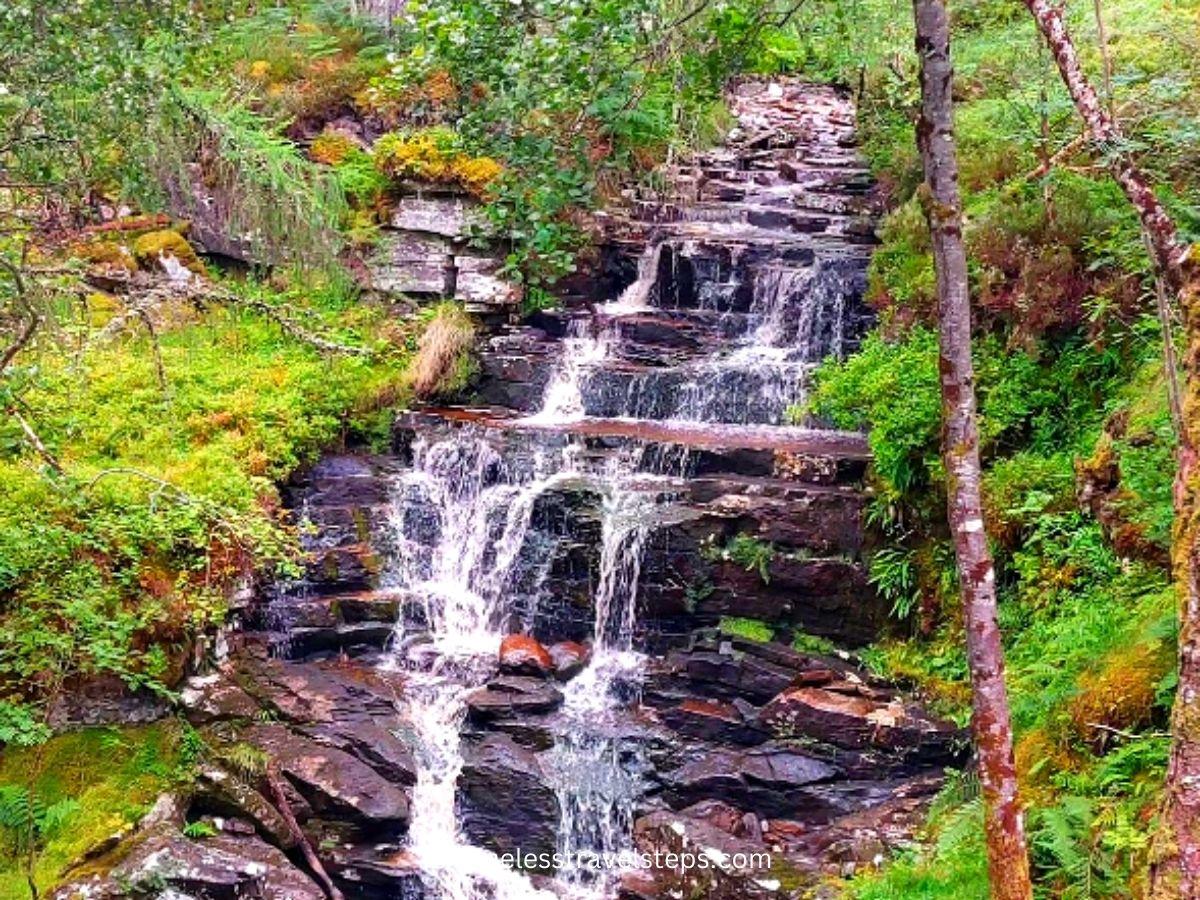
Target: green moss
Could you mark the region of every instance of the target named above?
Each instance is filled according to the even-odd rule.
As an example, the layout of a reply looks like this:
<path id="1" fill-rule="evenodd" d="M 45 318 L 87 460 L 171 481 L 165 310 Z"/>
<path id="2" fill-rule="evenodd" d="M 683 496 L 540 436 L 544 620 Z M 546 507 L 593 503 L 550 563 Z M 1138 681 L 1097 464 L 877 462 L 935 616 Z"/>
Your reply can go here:
<path id="1" fill-rule="evenodd" d="M 135 824 L 161 792 L 185 786 L 189 777 L 181 733 L 175 725 L 168 724 L 125 728 L 94 728 L 55 737 L 41 747 L 24 750 L 9 749 L 0 754 L 0 789 L 13 785 L 29 790 L 47 805 L 66 799 L 76 800 L 75 809 L 38 855 L 34 875 L 42 892 L 57 883 L 66 867 L 111 836 Z M 13 857 L 11 844 L 0 845 L 0 896 L 18 898 L 28 896 L 20 861 Z"/>
<path id="2" fill-rule="evenodd" d="M 793 637 L 792 648 L 798 652 L 805 653 L 812 653 L 822 655 L 835 655 L 838 651 L 837 645 L 828 639 L 801 631 L 797 631 Z"/>
<path id="3" fill-rule="evenodd" d="M 165 258 L 173 258 L 182 266 L 197 275 L 206 276 L 208 271 L 187 240 L 178 232 L 165 229 L 144 234 L 135 239 L 132 246 L 133 256 L 141 267 L 147 269 L 162 269 Z"/>
<path id="4" fill-rule="evenodd" d="M 769 642 L 774 637 L 774 630 L 772 626 L 759 620 L 747 618 L 729 617 L 722 617 L 719 624 L 720 629 L 723 633 L 759 643 Z"/>
<path id="5" fill-rule="evenodd" d="M 12 421 L 0 421 L 0 590 L 11 598 L 0 615 L 0 663 L 14 680 L 0 683 L 0 702 L 37 700 L 21 690 L 20 679 L 64 666 L 76 675 L 115 674 L 133 683 L 161 684 L 177 677 L 178 656 L 195 630 L 222 618 L 226 588 L 241 572 L 292 565 L 296 538 L 281 515 L 276 482 L 378 417 L 377 411 L 403 404 L 403 351 L 382 343 L 382 311 L 344 306 L 341 298 L 315 288 L 290 300 L 307 310 L 309 328 L 330 331 L 347 342 L 379 343 L 376 357 L 327 356 L 281 333 L 277 325 L 258 316 L 214 308 L 200 316 L 188 308 L 163 310 L 169 323 L 159 328 L 160 350 L 168 384 L 165 396 L 157 381 L 153 356 L 143 333 L 91 350 L 78 361 L 50 350 L 36 358 L 39 368 L 23 399 L 36 413 L 41 438 L 61 461 L 73 489 L 64 490 L 40 472 L 33 453 Z M 151 479 L 164 479 L 192 499 L 186 503 Z"/>

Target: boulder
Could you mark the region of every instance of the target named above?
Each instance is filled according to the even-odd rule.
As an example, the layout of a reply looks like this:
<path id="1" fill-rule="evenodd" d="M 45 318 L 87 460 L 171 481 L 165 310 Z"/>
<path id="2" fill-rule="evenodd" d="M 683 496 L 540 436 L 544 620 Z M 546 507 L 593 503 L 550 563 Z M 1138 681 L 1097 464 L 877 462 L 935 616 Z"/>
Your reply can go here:
<path id="1" fill-rule="evenodd" d="M 556 847 L 560 813 L 557 797 L 536 754 L 520 746 L 507 735 L 492 734 L 474 746 L 468 745 L 464 753 L 465 762 L 459 779 L 457 801 L 463 832 L 472 843 L 486 847 L 498 854 L 521 852 L 525 854 L 553 853 Z"/>
<path id="2" fill-rule="evenodd" d="M 176 823 L 163 822 L 150 828 L 135 837 L 132 844 L 118 852 L 119 860 L 107 871 L 68 880 L 50 895 L 56 900 L 116 900 L 134 895 L 193 897 L 199 900 L 239 900 L 252 897 L 261 900 L 323 900 L 325 894 L 308 876 L 295 867 L 281 851 L 251 836 L 227 834 L 196 840 L 186 839 Z"/>
<path id="3" fill-rule="evenodd" d="M 502 640 L 499 652 L 499 663 L 501 671 L 513 675 L 525 675 L 548 676 L 555 670 L 554 659 L 542 644 L 532 637 L 520 634 L 510 634 Z"/>
<path id="4" fill-rule="evenodd" d="M 243 816 L 250 820 L 262 836 L 284 849 L 290 849 L 296 845 L 296 839 L 282 816 L 270 801 L 252 787 L 222 768 L 206 763 L 201 768 L 196 777 L 192 811 L 218 816 Z"/>
<path id="5" fill-rule="evenodd" d="M 223 720 L 251 719 L 261 711 L 260 705 L 239 686 L 228 671 L 219 671 L 201 676 L 194 676 L 188 679 L 180 693 L 180 701 L 190 721 L 198 725 Z"/>
<path id="6" fill-rule="evenodd" d="M 954 756 L 963 736 L 961 731 L 951 723 L 933 718 L 917 707 L 903 704 L 899 699 L 883 700 L 826 687 L 801 686 L 785 690 L 764 707 L 760 718 L 779 735 L 810 737 L 837 747 L 852 749 L 876 748 L 919 755 L 928 763 L 947 762 Z"/>
<path id="7" fill-rule="evenodd" d="M 743 751 L 708 747 L 693 748 L 689 759 L 676 769 L 663 776 L 666 782 L 664 797 L 673 808 L 682 808 L 705 800 L 716 799 L 767 818 L 790 815 L 802 809 L 825 820 L 844 810 L 823 800 L 808 787 L 835 780 L 841 774 L 836 767 L 789 749 L 772 746 Z"/>
<path id="8" fill-rule="evenodd" d="M 562 704 L 564 695 L 554 687 L 538 678 L 514 676 L 502 676 L 495 679 L 486 686 L 470 693 L 467 697 L 468 717 L 475 723 L 485 723 L 499 718 L 531 714 L 541 714 L 551 712 Z"/>
<path id="9" fill-rule="evenodd" d="M 656 854 L 658 859 L 668 859 L 667 854 L 690 855 L 693 861 L 689 867 L 664 865 L 639 871 L 627 886 L 623 885 L 622 897 L 702 897 L 706 900 L 777 900 L 787 896 L 772 873 L 767 848 L 759 842 L 737 837 L 703 819 L 695 819 L 668 812 L 655 812 L 638 819 L 634 827 L 634 843 L 643 853 Z"/>
<path id="10" fill-rule="evenodd" d="M 549 646 L 548 651 L 553 662 L 555 678 L 561 681 L 567 681 L 582 671 L 586 665 L 589 655 L 589 649 L 582 644 L 574 641 L 561 641 Z"/>
<path id="11" fill-rule="evenodd" d="M 400 828 L 406 827 L 409 817 L 409 802 L 404 792 L 361 761 L 345 752 L 318 744 L 279 725 L 256 725 L 242 733 L 242 739 L 267 753 L 318 814 L 347 817 L 362 824 Z"/>
<path id="12" fill-rule="evenodd" d="M 735 704 L 716 700 L 690 698 L 682 700 L 678 705 L 662 710 L 659 715 L 660 720 L 674 730 L 687 736 L 713 742 L 752 745 L 761 743 L 769 739 L 771 733 L 759 725 L 755 711 L 751 708 L 748 715 Z"/>

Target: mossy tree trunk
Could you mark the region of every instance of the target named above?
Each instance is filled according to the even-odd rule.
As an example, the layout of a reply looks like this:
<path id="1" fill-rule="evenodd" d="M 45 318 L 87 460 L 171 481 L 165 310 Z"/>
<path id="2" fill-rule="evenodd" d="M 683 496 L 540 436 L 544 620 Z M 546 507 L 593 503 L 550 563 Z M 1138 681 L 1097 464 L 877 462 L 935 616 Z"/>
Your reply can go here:
<path id="1" fill-rule="evenodd" d="M 1137 213 L 1156 272 L 1179 301 L 1184 315 L 1187 348 L 1184 358 L 1185 375 L 1174 498 L 1173 566 L 1179 600 L 1179 670 L 1178 689 L 1172 716 L 1172 744 L 1161 815 L 1150 867 L 1150 895 L 1157 900 L 1173 898 L 1200 898 L 1200 468 L 1196 451 L 1200 444 L 1200 280 L 1191 250 L 1180 241 L 1175 224 L 1156 196 L 1147 177 L 1128 153 L 1122 152 L 1120 127 L 1086 76 L 1060 10 L 1045 0 L 1024 0 L 1053 55 L 1063 81 L 1085 125 L 1088 138 L 1103 159 Z M 1173 346 L 1165 346 L 1168 365 L 1173 368 Z"/>
<path id="2" fill-rule="evenodd" d="M 1032 897 L 1030 870 L 1014 760 L 1010 712 L 1004 678 L 1003 648 L 996 613 L 995 573 L 983 521 L 979 445 L 971 345 L 971 324 L 968 279 L 953 129 L 952 86 L 948 15 L 944 0 L 914 0 L 917 52 L 919 56 L 922 106 L 916 134 L 925 172 L 922 198 L 930 230 L 937 284 L 944 457 L 947 475 L 948 520 L 954 537 L 964 613 L 973 699 L 972 725 L 984 802 L 989 878 L 995 900 L 1027 900 Z"/>

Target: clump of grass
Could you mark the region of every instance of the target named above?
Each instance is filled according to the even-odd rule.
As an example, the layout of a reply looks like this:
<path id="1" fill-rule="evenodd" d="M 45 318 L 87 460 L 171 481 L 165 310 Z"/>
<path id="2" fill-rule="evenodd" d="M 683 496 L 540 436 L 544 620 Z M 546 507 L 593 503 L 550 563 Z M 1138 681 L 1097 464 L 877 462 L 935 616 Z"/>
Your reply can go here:
<path id="1" fill-rule="evenodd" d="M 476 366 L 472 353 L 475 340 L 475 326 L 464 310 L 457 304 L 448 301 L 435 306 L 417 342 L 417 352 L 409 364 L 407 375 L 414 396 L 423 399 L 451 396 L 463 392 L 475 375 Z"/>

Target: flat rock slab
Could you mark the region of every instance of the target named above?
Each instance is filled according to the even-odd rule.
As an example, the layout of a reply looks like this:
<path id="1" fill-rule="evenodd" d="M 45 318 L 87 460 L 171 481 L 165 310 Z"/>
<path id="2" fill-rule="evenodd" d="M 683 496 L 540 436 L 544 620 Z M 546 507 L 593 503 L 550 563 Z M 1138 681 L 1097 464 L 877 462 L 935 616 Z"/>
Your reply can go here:
<path id="1" fill-rule="evenodd" d="M 495 679 L 486 686 L 470 693 L 466 700 L 469 718 L 475 722 L 481 723 L 500 718 L 524 715 L 550 713 L 563 703 L 563 694 L 556 688 L 542 679 L 517 676 L 503 676 Z"/>
<path id="2" fill-rule="evenodd" d="M 367 823 L 406 827 L 409 817 L 409 802 L 405 792 L 355 757 L 335 748 L 324 746 L 297 734 L 280 725 L 257 725 L 245 730 L 240 738 L 268 754 L 316 811 L 345 816 Z"/>
<path id="3" fill-rule="evenodd" d="M 281 851 L 253 837 L 220 835 L 193 841 L 182 835 L 177 822 L 159 824 L 140 834 L 125 851 L 122 860 L 106 874 L 70 881 L 52 892 L 53 900 L 115 900 L 132 896 L 195 897 L 204 900 L 239 900 L 244 897 L 265 900 L 324 900 L 324 893 L 308 876 L 295 867 Z"/>
<path id="4" fill-rule="evenodd" d="M 849 749 L 875 748 L 919 753 L 931 761 L 952 756 L 954 745 L 964 740 L 963 732 L 951 723 L 932 718 L 921 709 L 896 700 L 886 701 L 824 687 L 796 687 L 783 692 L 763 709 L 761 716 L 764 723 L 780 732 L 809 736 L 834 746 Z"/>

